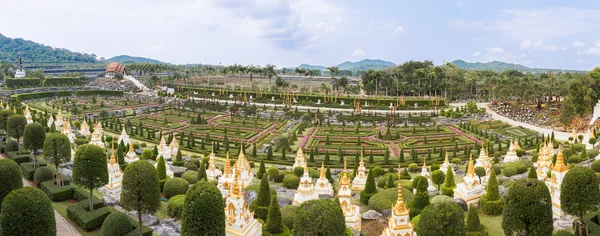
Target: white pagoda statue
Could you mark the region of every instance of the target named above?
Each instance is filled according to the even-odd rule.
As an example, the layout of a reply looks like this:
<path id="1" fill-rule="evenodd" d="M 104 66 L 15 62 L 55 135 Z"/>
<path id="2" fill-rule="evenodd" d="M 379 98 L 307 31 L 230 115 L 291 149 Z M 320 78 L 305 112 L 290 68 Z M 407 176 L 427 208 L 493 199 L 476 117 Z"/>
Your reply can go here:
<path id="1" fill-rule="evenodd" d="M 73 133 L 69 122 L 67 121 L 65 121 L 64 124 L 61 129 L 61 133 L 68 137 L 69 141 L 73 144 L 76 138 L 75 134 Z"/>
<path id="2" fill-rule="evenodd" d="M 168 145 L 167 147 L 164 137 L 164 135 L 162 135 L 161 138 L 158 148 L 158 155 L 161 156 L 162 156 L 167 160 L 171 159 L 171 151 L 169 147 Z"/>
<path id="3" fill-rule="evenodd" d="M 54 123 L 56 127 L 61 127 L 63 123 L 63 116 L 61 111 L 59 108 L 58 114 L 56 116 L 56 121 L 55 119 Z"/>
<path id="4" fill-rule="evenodd" d="M 552 211 L 554 216 L 560 217 L 565 215 L 564 211 L 561 208 L 561 201 L 560 199 L 562 182 L 566 174 L 569 170 L 569 167 L 564 164 L 564 157 L 562 151 L 562 146 L 560 146 L 558 151 L 557 156 L 556 162 L 551 171 L 551 178 L 546 180 L 546 184 L 550 191 L 552 202 Z"/>
<path id="5" fill-rule="evenodd" d="M 22 64 L 22 59 L 20 56 L 19 59 L 15 73 L 15 78 L 22 78 L 26 77 L 26 73 Z"/>
<path id="6" fill-rule="evenodd" d="M 28 106 L 26 106 L 26 108 L 24 112 L 24 117 L 26 118 L 27 122 L 27 124 L 29 124 L 33 123 L 32 115 L 30 111 Z"/>
<path id="7" fill-rule="evenodd" d="M 179 144 L 175 136 L 173 136 L 173 138 L 169 145 L 170 151 L 172 155 L 177 155 L 179 148 Z"/>
<path id="8" fill-rule="evenodd" d="M 540 148 L 540 152 L 538 154 L 538 158 L 536 163 L 535 163 L 538 180 L 544 181 L 548 176 L 549 171 L 552 169 L 552 164 L 553 154 L 554 150 L 552 145 L 550 144 L 547 145 L 545 140 Z"/>
<path id="9" fill-rule="evenodd" d="M 209 180 L 217 180 L 218 177 L 222 175 L 222 174 L 221 170 L 218 169 L 215 164 L 216 160 L 215 161 L 214 145 L 213 143 L 212 151 L 209 155 L 209 162 L 208 160 L 209 165 L 206 171 L 208 181 Z"/>
<path id="10" fill-rule="evenodd" d="M 323 162 L 320 171 L 320 178 L 316 180 L 315 187 L 315 193 L 318 194 L 325 194 L 333 196 L 334 191 L 333 190 L 331 183 L 329 181 L 326 177 L 325 168 Z"/>
<path id="11" fill-rule="evenodd" d="M 293 169 L 295 169 L 297 167 L 303 167 L 303 168 L 307 166 L 305 157 L 303 151 L 303 150 L 300 146 L 297 151 L 294 164 L 292 168 Z"/>
<path id="12" fill-rule="evenodd" d="M 454 190 L 454 199 L 460 198 L 464 200 L 469 205 L 478 202 L 481 197 L 485 194 L 485 189 L 483 185 L 479 183 L 479 179 L 475 174 L 473 161 L 471 155 L 468 165 L 468 170 L 466 175 L 461 183 L 457 184 L 457 186 Z"/>
<path id="13" fill-rule="evenodd" d="M 104 143 L 102 140 L 103 134 L 104 136 L 101 122 L 99 122 L 95 125 L 94 129 L 94 133 L 93 131 L 92 136 L 89 144 L 91 144 L 99 146 L 103 148 L 104 148 Z"/>
<path id="14" fill-rule="evenodd" d="M 240 149 L 238 158 L 235 163 L 233 169 L 234 167 L 234 174 L 236 170 L 237 171 L 241 172 L 240 173 L 239 179 L 243 182 L 244 186 L 245 187 L 246 187 L 252 184 L 252 180 L 254 176 L 255 175 L 251 172 L 251 168 L 250 165 L 248 161 L 245 157 L 245 155 L 243 151 L 243 144 L 240 144 Z"/>
<path id="15" fill-rule="evenodd" d="M 139 160 L 139 159 L 136 153 L 135 152 L 133 145 L 133 142 L 129 142 L 129 150 L 126 154 L 125 158 L 125 162 L 128 164 L 132 163 Z"/>
<path id="16" fill-rule="evenodd" d="M 383 231 L 381 235 L 384 236 L 416 236 L 413 226 L 410 221 L 409 214 L 409 210 L 406 205 L 403 199 L 402 193 L 402 189 L 401 181 L 398 181 L 398 191 L 397 195 L 398 195 L 396 203 L 392 207 L 392 215 L 388 219 L 388 225 Z M 399 164 L 398 169 L 398 179 L 400 179 L 401 173 L 401 168 Z"/>
<path id="17" fill-rule="evenodd" d="M 114 148 L 114 142 L 112 148 L 111 152 L 111 156 L 108 165 L 108 169 L 109 179 L 108 184 L 103 187 L 105 192 L 112 193 L 110 194 L 120 195 L 121 191 L 123 173 L 116 158 Z"/>
<path id="18" fill-rule="evenodd" d="M 54 119 L 52 113 L 47 121 L 47 126 L 50 127 L 51 127 L 54 122 Z"/>
<path id="19" fill-rule="evenodd" d="M 304 167 L 304 173 L 300 180 L 299 186 L 293 200 L 293 205 L 299 205 L 304 202 L 307 201 L 311 200 L 318 199 L 318 194 L 314 192 L 314 187 L 312 181 L 312 179 L 309 174 L 308 167 Z"/>
<path id="20" fill-rule="evenodd" d="M 88 124 L 85 118 L 83 122 L 80 126 L 80 131 L 78 132 L 82 135 L 86 136 L 86 137 L 90 135 L 89 125 Z"/>
<path id="21" fill-rule="evenodd" d="M 519 158 L 517 155 L 515 146 L 516 140 L 515 141 L 515 142 L 510 141 L 510 145 L 506 155 L 504 158 L 503 162 L 506 163 L 515 162 L 519 160 Z"/>
<path id="22" fill-rule="evenodd" d="M 236 171 L 231 188 L 231 192 L 227 196 L 225 204 L 226 236 L 258 236 L 262 235 L 262 224 L 255 219 L 254 220 L 253 212 L 250 212 L 250 207 L 246 202 L 244 198 L 244 187 L 243 180 L 239 179 L 240 172 Z"/>
<path id="23" fill-rule="evenodd" d="M 361 215 L 359 207 L 357 205 L 353 205 L 352 202 L 353 199 L 350 184 L 350 175 L 346 168 L 346 161 L 344 158 L 344 169 L 341 174 L 340 185 L 340 189 L 337 196 L 342 208 L 345 219 L 346 226 L 356 230 L 360 231 L 361 227 Z"/>
<path id="24" fill-rule="evenodd" d="M 222 196 L 224 197 L 228 196 L 231 190 L 231 186 L 233 181 L 233 175 L 230 164 L 229 152 L 226 153 L 226 158 L 224 166 L 224 170 L 223 175 L 220 176 L 218 180 L 218 184 L 217 186 L 221 192 Z"/>
<path id="25" fill-rule="evenodd" d="M 421 170 L 421 171 L 420 175 L 426 178 L 428 182 L 428 185 L 427 190 L 430 191 L 435 191 L 437 190 L 433 185 L 431 178 L 431 174 L 428 169 L 426 164 L 426 160 L 425 159 Z"/>
<path id="26" fill-rule="evenodd" d="M 455 174 L 454 170 L 451 166 L 449 162 L 448 153 L 447 151 L 445 154 L 445 159 L 443 163 L 440 168 L 441 171 L 445 173 L 443 174 L 447 174 L 448 167 L 450 167 L 451 170 L 453 174 Z"/>
<path id="27" fill-rule="evenodd" d="M 122 140 L 124 142 L 122 143 L 126 145 L 129 144 L 130 140 L 130 138 L 127 133 L 125 128 L 123 125 L 122 131 L 120 135 L 118 140 L 118 144 L 120 144 Z"/>
<path id="28" fill-rule="evenodd" d="M 482 146 L 480 150 L 479 156 L 474 165 L 475 168 L 479 167 L 483 167 L 486 171 L 486 175 L 482 177 L 481 178 L 482 183 L 484 186 L 486 185 L 490 175 L 491 175 L 492 167 L 492 161 L 484 147 Z"/>
<path id="29" fill-rule="evenodd" d="M 364 190 L 366 184 L 367 176 L 366 172 L 366 168 L 364 164 L 364 160 L 361 152 L 361 157 L 358 168 L 357 173 L 352 182 L 351 190 L 355 190 L 360 191 Z"/>

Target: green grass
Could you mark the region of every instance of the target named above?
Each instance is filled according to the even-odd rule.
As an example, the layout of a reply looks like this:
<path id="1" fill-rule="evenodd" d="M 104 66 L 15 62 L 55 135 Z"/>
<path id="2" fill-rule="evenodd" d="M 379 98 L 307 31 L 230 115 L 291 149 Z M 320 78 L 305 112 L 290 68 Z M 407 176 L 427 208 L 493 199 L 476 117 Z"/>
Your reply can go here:
<path id="1" fill-rule="evenodd" d="M 55 210 L 77 230 L 81 235 L 86 236 L 100 236 L 101 232 L 100 228 L 98 228 L 92 231 L 86 231 L 80 227 L 77 223 L 68 218 L 66 211 L 67 207 L 70 206 L 69 201 L 64 201 L 60 202 L 52 202 L 52 204 Z M 56 232 L 59 233 L 60 236 L 60 232 Z"/>
<path id="2" fill-rule="evenodd" d="M 166 219 L 170 217 L 167 216 L 167 206 L 168 206 L 167 202 L 161 201 L 161 204 L 157 212 L 156 212 L 153 214 L 161 220 L 161 221 Z"/>

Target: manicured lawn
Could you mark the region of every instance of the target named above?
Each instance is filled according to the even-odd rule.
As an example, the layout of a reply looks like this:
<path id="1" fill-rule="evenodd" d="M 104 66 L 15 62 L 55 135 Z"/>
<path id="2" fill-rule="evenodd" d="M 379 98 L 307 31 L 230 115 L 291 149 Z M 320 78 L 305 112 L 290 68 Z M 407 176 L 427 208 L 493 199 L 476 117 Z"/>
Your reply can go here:
<path id="1" fill-rule="evenodd" d="M 479 215 L 481 224 L 485 225 L 486 226 L 488 230 L 489 236 L 503 236 L 504 232 L 502 228 L 502 215 L 494 216 L 488 216 L 484 214 L 480 211 Z M 465 217 L 468 215 L 465 212 Z M 466 218 L 465 218 L 465 222 L 466 222 Z"/>
<path id="2" fill-rule="evenodd" d="M 52 202 L 53 208 L 71 224 L 78 232 L 84 236 L 100 236 L 101 232 L 100 228 L 96 229 L 92 231 L 86 231 L 80 227 L 79 227 L 77 223 L 68 218 L 66 211 L 67 207 L 71 205 L 70 204 L 69 201 L 63 201 L 61 202 Z M 60 232 L 58 232 L 59 234 L 60 236 Z"/>

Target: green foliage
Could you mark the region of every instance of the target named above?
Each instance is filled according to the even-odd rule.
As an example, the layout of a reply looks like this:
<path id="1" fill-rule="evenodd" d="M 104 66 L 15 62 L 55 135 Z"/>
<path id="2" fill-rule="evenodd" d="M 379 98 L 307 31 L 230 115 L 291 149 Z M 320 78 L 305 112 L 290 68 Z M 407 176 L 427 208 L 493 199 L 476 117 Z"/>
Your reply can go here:
<path id="1" fill-rule="evenodd" d="M 446 173 L 444 184 L 442 188 L 442 193 L 447 196 L 452 197 L 454 196 L 454 188 L 456 188 L 455 180 L 454 179 L 454 175 L 452 170 L 450 166 L 448 166 Z"/>
<path id="2" fill-rule="evenodd" d="M 386 189 L 395 187 L 396 185 L 393 177 L 391 176 L 393 175 L 389 175 L 384 188 Z"/>
<path id="3" fill-rule="evenodd" d="M 344 235 L 346 230 L 344 215 L 340 205 L 334 198 L 329 200 L 312 200 L 304 202 L 297 208 L 294 220 L 294 226 L 292 231 L 292 235 Z"/>
<path id="4" fill-rule="evenodd" d="M 17 114 L 10 116 L 7 122 L 7 127 L 6 131 L 9 136 L 14 138 L 17 139 L 17 144 L 23 135 L 25 127 L 27 124 L 26 118 L 22 115 L 15 115 Z"/>
<path id="5" fill-rule="evenodd" d="M 49 133 L 43 142 L 43 152 L 45 157 L 51 159 L 55 164 L 57 166 L 63 163 L 69 162 L 71 158 L 71 144 L 69 138 L 65 135 L 61 133 Z"/>
<path id="6" fill-rule="evenodd" d="M 53 180 L 54 178 L 54 172 L 50 167 L 44 166 L 36 169 L 34 176 L 34 181 L 36 185 L 36 186 L 40 186 L 41 183 L 49 180 Z"/>
<path id="7" fill-rule="evenodd" d="M 167 215 L 174 218 L 179 219 L 181 218 L 184 205 L 185 197 L 185 195 L 178 195 L 171 197 L 168 201 L 167 211 Z"/>
<path id="8" fill-rule="evenodd" d="M 284 224 L 282 218 L 280 209 L 279 204 L 277 198 L 273 197 L 271 201 L 268 212 L 268 217 L 266 222 L 264 226 L 264 232 L 268 233 L 269 234 L 280 234 L 289 230 Z"/>
<path id="9" fill-rule="evenodd" d="M 3 199 L 13 190 L 23 187 L 23 181 L 21 175 L 21 171 L 18 164 L 12 160 L 0 158 L 0 173 L 2 173 L 2 178 L 0 178 L 0 203 L 2 203 Z"/>
<path id="10" fill-rule="evenodd" d="M 97 62 L 95 55 L 84 53 L 80 53 L 72 52 L 66 49 L 55 48 L 27 40 L 16 38 L 10 38 L 0 34 L 0 41 L 3 45 L 3 52 L 1 57 L 0 55 L 0 61 L 5 61 L 16 62 L 21 57 L 31 61 L 40 62 L 74 62 L 78 63 Z"/>
<path id="11" fill-rule="evenodd" d="M 106 155 L 106 151 L 99 146 L 87 144 L 79 147 L 75 155 L 75 158 L 73 166 L 73 182 L 90 190 L 90 196 L 92 191 L 92 190 L 103 186 L 108 183 L 108 172 Z M 90 205 L 90 209 L 93 210 L 93 206 Z"/>
<path id="12" fill-rule="evenodd" d="M 208 177 L 206 171 L 206 167 L 205 169 L 204 163 L 201 162 L 199 167 L 198 169 L 198 173 L 197 180 L 199 181 L 203 180 L 208 181 Z"/>
<path id="13" fill-rule="evenodd" d="M 379 178 L 377 183 L 377 187 L 381 188 L 385 188 L 386 185 L 389 180 L 390 176 L 392 179 L 392 184 L 394 185 L 390 187 L 396 187 L 395 181 L 399 179 L 398 178 L 397 174 L 392 173 L 388 173 L 386 174 L 385 174 Z"/>
<path id="14" fill-rule="evenodd" d="M 122 212 L 117 211 L 110 214 L 106 218 L 102 224 L 101 231 L 101 236 L 123 236 L 125 235 L 134 229 L 134 227 L 131 223 L 130 217 Z"/>
<path id="15" fill-rule="evenodd" d="M 509 177 L 513 176 L 517 174 L 518 174 L 518 172 L 516 168 L 511 166 L 508 166 L 504 168 L 503 171 L 502 170 L 504 176 Z"/>
<path id="16" fill-rule="evenodd" d="M 189 184 L 194 184 L 198 182 L 197 177 L 198 176 L 197 172 L 193 171 L 187 171 L 182 174 L 182 178 L 186 180 Z"/>
<path id="17" fill-rule="evenodd" d="M 447 236 L 458 236 L 466 234 L 465 225 L 465 217 L 462 208 L 456 204 L 452 203 L 436 203 L 438 204 L 429 205 L 421 212 L 418 224 L 415 230 L 419 236 L 436 236 L 443 232 Z"/>
<path id="18" fill-rule="evenodd" d="M 166 180 L 168 176 L 167 175 L 166 167 L 166 163 L 163 156 L 160 156 L 158 160 L 158 163 L 156 169 L 159 180 Z"/>
<path id="19" fill-rule="evenodd" d="M 293 173 L 297 176 L 300 177 L 302 176 L 304 172 L 304 168 L 302 167 L 297 167 L 293 169 Z"/>
<path id="20" fill-rule="evenodd" d="M 503 211 L 503 216 L 502 227 L 506 235 L 551 235 L 553 230 L 552 205 L 549 191 L 544 182 L 527 178 L 515 182 L 509 189 L 505 198 L 506 205 Z"/>
<path id="21" fill-rule="evenodd" d="M 225 205 L 219 189 L 214 184 L 204 181 L 200 181 L 191 187 L 186 194 L 182 215 L 181 224 L 181 235 L 225 235 Z"/>
<path id="22" fill-rule="evenodd" d="M 174 196 L 178 195 L 182 195 L 186 193 L 189 187 L 189 183 L 184 179 L 175 177 L 167 180 L 164 186 L 163 191 L 165 198 L 169 199 Z"/>
<path id="23" fill-rule="evenodd" d="M 578 216 L 581 218 L 589 211 L 597 210 L 600 203 L 600 194 L 599 183 L 594 172 L 590 168 L 577 166 L 568 170 L 561 184 L 561 193 L 560 197 L 561 203 L 561 208 L 565 213 Z"/>
<path id="24" fill-rule="evenodd" d="M 428 181 L 425 177 L 421 176 L 417 176 L 413 181 L 413 188 L 416 189 L 415 197 L 413 201 L 409 203 L 410 207 L 410 211 L 409 214 L 412 219 L 415 216 L 420 214 L 423 209 L 430 204 L 429 199 L 429 197 L 427 189 L 428 185 Z"/>
<path id="25" fill-rule="evenodd" d="M 104 203 L 96 204 L 94 202 L 84 201 L 72 205 L 67 208 L 67 216 L 74 221 L 83 229 L 87 231 L 94 229 L 101 226 L 106 218 L 110 215 L 111 211 L 108 207 L 102 207 Z M 94 206 L 96 210 L 90 210 L 90 206 Z"/>
<path id="26" fill-rule="evenodd" d="M 528 178 L 535 179 L 537 179 L 538 178 L 536 169 L 532 166 L 533 167 L 530 167 L 528 174 Z"/>
<path id="27" fill-rule="evenodd" d="M 34 150 L 34 152 L 39 149 L 43 148 L 45 142 L 46 134 L 45 128 L 41 125 L 37 123 L 32 123 L 25 126 L 23 137 L 24 138 L 23 143 L 23 147 L 29 150 Z M 69 157 L 70 155 L 70 149 L 69 151 Z"/>
<path id="28" fill-rule="evenodd" d="M 262 178 L 266 173 L 266 169 L 264 164 L 264 160 L 261 159 L 260 166 L 259 164 L 259 169 L 257 173 L 257 177 L 258 179 L 262 179 Z"/>
<path id="29" fill-rule="evenodd" d="M 283 179 L 283 186 L 289 189 L 297 189 L 299 185 L 299 179 L 296 175 L 292 174 L 287 174 Z"/>
<path id="30" fill-rule="evenodd" d="M 254 211 L 254 216 L 259 219 L 265 220 L 266 222 L 269 211 L 269 205 L 271 200 L 271 196 L 269 183 L 267 178 L 263 178 L 262 180 L 261 178 L 260 188 L 258 192 L 256 200 L 251 203 L 251 210 Z M 275 198 L 276 200 L 276 197 L 272 197 Z"/>
<path id="31" fill-rule="evenodd" d="M 411 177 L 406 167 L 402 172 L 400 178 L 404 180 L 410 180 L 411 178 Z"/>
<path id="32" fill-rule="evenodd" d="M 595 160 L 597 161 L 593 161 L 591 164 L 591 167 L 594 172 L 600 172 L 600 160 Z"/>
<path id="33" fill-rule="evenodd" d="M 436 170 L 431 173 L 431 177 L 432 183 L 438 185 L 438 190 L 440 189 L 440 185 L 444 183 L 446 177 L 444 172 L 440 170 Z"/>
<path id="34" fill-rule="evenodd" d="M 144 149 L 142 152 L 142 154 L 141 159 L 146 160 L 152 159 L 152 156 L 153 154 L 151 149 Z"/>
<path id="35" fill-rule="evenodd" d="M 139 216 L 145 213 L 154 213 L 160 206 L 160 189 L 158 175 L 153 165 L 148 162 L 143 160 L 139 160 L 128 165 L 124 171 L 122 183 L 122 190 L 120 199 L 121 205 L 126 210 L 131 211 L 135 210 Z M 143 230 L 141 219 L 138 217 L 138 230 Z"/>
<path id="36" fill-rule="evenodd" d="M 123 96 L 124 92 L 120 90 L 77 90 L 76 92 L 76 96 L 120 96 L 118 97 Z"/>
<path id="37" fill-rule="evenodd" d="M 486 227 L 480 223 L 480 221 L 478 213 L 478 209 L 471 205 L 469 208 L 466 223 L 466 229 L 467 235 L 472 236 L 486 236 L 488 235 Z"/>
<path id="38" fill-rule="evenodd" d="M 40 186 L 41 189 L 52 201 L 57 202 L 68 200 L 72 198 L 74 193 L 75 186 L 71 185 L 57 186 L 54 182 L 53 180 L 48 180 L 46 181 L 41 183 Z"/>
<path id="39" fill-rule="evenodd" d="M 24 187 L 15 190 L 6 195 L 2 204 L 0 215 L 0 231 L 2 235 L 27 236 L 31 235 L 42 236 L 57 236 L 54 212 L 50 199 L 40 190 L 33 187 Z"/>
<path id="40" fill-rule="evenodd" d="M 479 203 L 482 210 L 485 214 L 490 215 L 497 215 L 502 214 L 504 207 L 504 200 L 501 198 L 498 187 L 498 183 L 495 172 L 492 171 L 488 180 L 486 187 L 486 192 L 481 198 Z"/>
<path id="41" fill-rule="evenodd" d="M 289 229 L 291 230 L 293 229 L 294 219 L 298 206 L 290 205 L 288 205 L 281 208 L 281 212 L 283 224 Z"/>
<path id="42" fill-rule="evenodd" d="M 390 207 L 394 205 L 397 199 L 397 194 L 398 190 L 394 187 L 395 188 L 390 188 L 380 191 L 374 195 L 369 199 L 368 205 L 369 209 L 377 211 L 381 213 L 386 209 L 390 209 Z M 414 200 L 415 196 L 412 192 L 413 191 L 403 188 L 402 193 L 404 201 L 408 203 Z"/>
<path id="43" fill-rule="evenodd" d="M 369 200 L 373 195 L 377 193 L 377 187 L 374 178 L 374 174 L 372 169 L 370 169 L 367 176 L 366 185 L 365 183 L 365 188 L 360 194 L 360 201 L 364 204 L 368 204 Z"/>

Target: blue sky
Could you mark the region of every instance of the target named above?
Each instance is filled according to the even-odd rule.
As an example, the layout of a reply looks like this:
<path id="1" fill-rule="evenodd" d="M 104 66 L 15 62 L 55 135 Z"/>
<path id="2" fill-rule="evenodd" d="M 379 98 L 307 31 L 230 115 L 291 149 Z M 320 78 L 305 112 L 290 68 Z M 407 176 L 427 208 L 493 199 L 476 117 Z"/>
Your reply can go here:
<path id="1" fill-rule="evenodd" d="M 296 66 L 302 63 L 325 65 L 335 65 L 347 60 L 355 61 L 367 58 L 377 58 L 399 63 L 409 60 L 431 60 L 438 64 L 456 59 L 485 62 L 496 60 L 521 64 L 538 68 L 591 69 L 600 63 L 600 1 L 543 1 L 539 0 L 515 1 L 421 1 L 297 0 L 287 1 L 265 0 L 136 0 L 123 2 L 115 0 L 2 1 L 2 8 L 11 10 L 0 15 L 0 33 L 10 37 L 20 37 L 53 46 L 108 57 L 124 54 L 153 58 L 172 63 L 237 64 L 274 64 L 278 66 Z"/>

